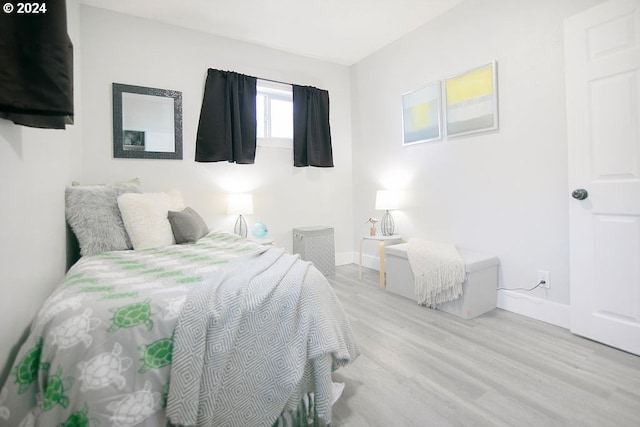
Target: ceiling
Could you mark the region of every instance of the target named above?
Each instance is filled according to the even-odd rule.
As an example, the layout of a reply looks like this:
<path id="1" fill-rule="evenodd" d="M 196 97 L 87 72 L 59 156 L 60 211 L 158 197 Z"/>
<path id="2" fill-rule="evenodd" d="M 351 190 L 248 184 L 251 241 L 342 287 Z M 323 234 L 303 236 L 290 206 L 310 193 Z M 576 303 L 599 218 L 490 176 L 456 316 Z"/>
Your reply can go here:
<path id="1" fill-rule="evenodd" d="M 84 4 L 217 35 L 341 64 L 351 65 L 403 36 L 464 0 L 80 0 Z"/>

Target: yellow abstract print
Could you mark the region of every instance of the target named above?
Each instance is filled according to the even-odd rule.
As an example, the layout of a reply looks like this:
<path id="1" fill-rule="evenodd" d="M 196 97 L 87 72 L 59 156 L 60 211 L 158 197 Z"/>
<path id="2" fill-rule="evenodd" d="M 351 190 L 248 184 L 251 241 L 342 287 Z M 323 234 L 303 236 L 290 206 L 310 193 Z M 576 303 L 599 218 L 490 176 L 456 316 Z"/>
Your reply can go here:
<path id="1" fill-rule="evenodd" d="M 493 72 L 492 68 L 489 64 L 488 66 L 474 70 L 462 76 L 449 79 L 446 83 L 447 97 L 447 104 L 453 104 L 475 98 L 491 95 L 493 92 Z"/>
<path id="2" fill-rule="evenodd" d="M 430 108 L 429 102 L 425 102 L 415 105 L 411 109 L 411 122 L 412 130 L 417 130 L 423 128 L 429 127 L 431 123 L 429 112 Z"/>
<path id="3" fill-rule="evenodd" d="M 461 74 L 450 77 L 445 81 L 446 101 L 446 127 L 448 136 L 456 136 L 498 129 L 496 61 L 490 63 Z"/>
<path id="4" fill-rule="evenodd" d="M 440 139 L 441 87 L 440 81 L 430 84 L 420 89 L 404 94 L 402 98 L 403 118 L 403 145 L 412 144 Z"/>

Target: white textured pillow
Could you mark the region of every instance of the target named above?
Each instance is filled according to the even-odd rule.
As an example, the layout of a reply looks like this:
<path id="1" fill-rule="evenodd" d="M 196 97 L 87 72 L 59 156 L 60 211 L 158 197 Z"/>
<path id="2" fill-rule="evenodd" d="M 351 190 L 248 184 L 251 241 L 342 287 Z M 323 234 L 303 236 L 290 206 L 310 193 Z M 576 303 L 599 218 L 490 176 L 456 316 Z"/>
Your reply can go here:
<path id="1" fill-rule="evenodd" d="M 129 193 L 118 196 L 118 204 L 122 217 L 123 222 L 132 244 L 134 250 L 139 250 L 159 247 L 163 247 L 175 244 L 174 236 L 172 230 L 168 217 L 168 212 L 171 206 L 169 196 L 165 193 L 141 193 L 139 194 Z"/>

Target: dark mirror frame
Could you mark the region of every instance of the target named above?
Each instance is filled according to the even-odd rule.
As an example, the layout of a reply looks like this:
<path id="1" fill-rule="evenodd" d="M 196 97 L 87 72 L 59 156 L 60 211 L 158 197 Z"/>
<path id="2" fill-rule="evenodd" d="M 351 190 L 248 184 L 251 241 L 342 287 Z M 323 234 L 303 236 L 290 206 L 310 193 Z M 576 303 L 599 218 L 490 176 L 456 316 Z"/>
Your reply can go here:
<path id="1" fill-rule="evenodd" d="M 132 158 L 155 159 L 183 159 L 182 128 L 182 93 L 178 91 L 136 86 L 117 83 L 112 83 L 113 95 L 113 152 L 114 158 Z M 174 100 L 174 114 L 175 148 L 174 152 L 133 151 L 124 149 L 123 108 L 122 97 L 123 93 L 131 93 L 171 98 Z"/>

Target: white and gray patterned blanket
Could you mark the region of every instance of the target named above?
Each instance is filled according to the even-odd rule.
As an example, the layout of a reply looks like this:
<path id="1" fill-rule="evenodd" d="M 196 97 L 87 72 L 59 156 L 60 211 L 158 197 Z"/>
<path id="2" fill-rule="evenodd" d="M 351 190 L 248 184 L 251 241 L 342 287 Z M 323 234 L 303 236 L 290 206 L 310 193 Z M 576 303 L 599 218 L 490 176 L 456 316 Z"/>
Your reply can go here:
<path id="1" fill-rule="evenodd" d="M 181 361 L 182 346 L 198 346 L 197 342 L 186 341 L 181 327 L 174 333 L 180 317 L 188 319 L 193 303 L 206 297 L 206 292 L 213 291 L 216 298 L 224 296 L 227 305 L 216 307 L 208 324 L 217 320 L 231 328 L 226 334 L 192 337 L 215 353 L 219 349 L 242 344 L 245 336 L 242 309 L 250 307 L 263 313 L 256 321 L 267 325 L 254 340 L 269 346 L 278 323 L 267 316 L 297 316 L 297 307 L 289 305 L 290 312 L 261 310 L 259 302 L 270 300 L 271 293 L 280 294 L 288 301 L 284 287 L 277 286 L 267 295 L 256 280 L 243 287 L 237 282 L 249 277 L 248 272 L 257 270 L 277 252 L 227 233 L 214 232 L 194 244 L 139 251 L 119 251 L 84 257 L 71 269 L 34 318 L 29 335 L 17 355 L 9 376 L 0 389 L 0 426 L 115 426 L 122 427 L 168 425 L 166 409 L 167 395 L 173 395 L 173 383 L 169 382 L 173 359 Z M 256 345 L 250 352 L 230 350 L 230 359 L 221 361 L 222 371 L 208 371 L 209 375 L 223 378 L 225 382 L 217 384 L 217 398 L 203 406 L 208 408 L 229 405 L 228 394 L 246 390 L 247 373 L 257 373 L 252 364 L 272 363 L 273 356 Z M 302 318 L 313 316 L 310 328 L 345 330 L 344 342 L 351 351 L 346 359 L 339 351 L 326 357 L 336 365 L 346 363 L 358 354 L 344 313 L 336 317 L 336 323 L 321 323 L 326 315 L 331 322 L 334 308 L 325 313 L 298 314 Z M 298 302 L 311 298 L 333 300 L 335 296 L 326 281 L 313 267 L 304 276 L 304 283 L 290 284 L 291 292 L 302 294 Z M 277 359 L 274 365 L 280 367 L 284 385 L 293 383 L 291 371 L 298 371 L 298 366 L 290 367 L 288 359 Z M 285 388 L 283 393 L 290 392 L 287 409 L 306 387 L 305 381 L 300 381 L 298 389 Z M 320 360 L 320 356 L 307 350 L 318 347 L 308 344 L 297 348 L 310 360 Z M 226 284 L 235 284 L 245 292 L 234 297 L 218 291 L 229 288 Z M 323 397 L 326 377 L 312 391 Z M 304 375 L 320 375 L 322 367 L 313 370 L 306 367 Z M 272 406 L 250 403 L 252 409 Z M 264 377 L 258 372 L 250 381 Z M 235 375 L 227 366 L 242 372 Z M 330 296 L 315 296 L 316 291 Z M 308 338 L 322 335 L 309 333 Z M 257 399 L 272 397 L 262 394 Z M 268 268 L 261 275 L 270 275 Z M 282 309 L 278 303 L 271 307 Z M 219 336 L 221 341 L 210 341 Z"/>
<path id="2" fill-rule="evenodd" d="M 219 277 L 192 293 L 187 300 L 175 331 L 173 360 L 167 410 L 170 420 L 176 424 L 204 426 L 270 426 L 282 411 L 295 409 L 304 394 L 315 391 L 316 410 L 320 419 L 331 421 L 331 370 L 356 359 L 358 352 L 349 324 L 336 297 L 325 278 L 309 263 L 274 247 L 249 266 L 238 264 L 220 272 Z"/>

